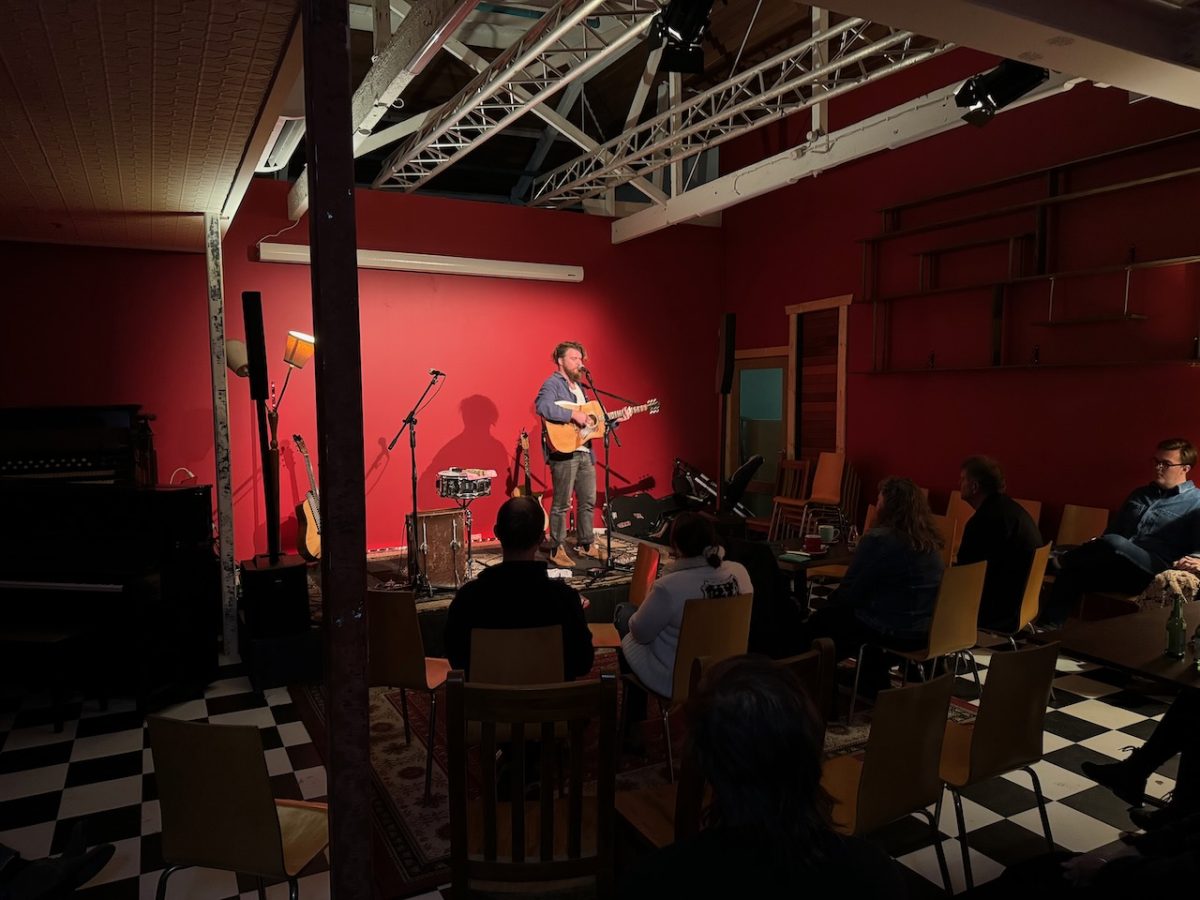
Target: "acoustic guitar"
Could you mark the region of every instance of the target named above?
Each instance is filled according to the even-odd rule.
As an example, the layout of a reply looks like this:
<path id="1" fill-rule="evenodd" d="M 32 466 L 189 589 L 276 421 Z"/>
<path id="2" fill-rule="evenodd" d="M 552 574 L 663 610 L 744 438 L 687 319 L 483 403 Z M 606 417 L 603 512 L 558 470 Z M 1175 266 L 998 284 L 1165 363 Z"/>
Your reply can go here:
<path id="1" fill-rule="evenodd" d="M 572 421 L 557 423 L 543 420 L 547 438 L 552 448 L 559 453 L 571 453 L 583 447 L 589 441 L 603 436 L 607 426 L 600 404 L 594 400 L 580 404 L 570 401 L 555 401 L 559 407 L 573 411 L 582 410 L 587 416 L 588 424 L 581 426 Z M 645 412 L 653 415 L 660 411 L 660 402 L 656 399 L 651 399 L 644 404 L 625 408 L 630 415 Z"/>
<path id="2" fill-rule="evenodd" d="M 310 561 L 317 561 L 321 555 L 319 502 L 317 486 L 309 455 L 303 439 L 299 434 L 294 434 L 293 439 L 304 460 L 310 487 L 303 500 L 296 508 L 298 526 L 297 541 L 297 549 L 301 556 Z"/>
<path id="3" fill-rule="evenodd" d="M 511 495 L 515 497 L 525 496 L 534 498 L 542 508 L 544 515 L 544 531 L 549 531 L 549 513 L 543 501 L 544 492 L 535 492 L 532 488 L 529 448 L 529 437 L 527 432 L 523 427 L 518 442 L 518 453 L 523 459 L 524 484 L 513 488 Z"/>

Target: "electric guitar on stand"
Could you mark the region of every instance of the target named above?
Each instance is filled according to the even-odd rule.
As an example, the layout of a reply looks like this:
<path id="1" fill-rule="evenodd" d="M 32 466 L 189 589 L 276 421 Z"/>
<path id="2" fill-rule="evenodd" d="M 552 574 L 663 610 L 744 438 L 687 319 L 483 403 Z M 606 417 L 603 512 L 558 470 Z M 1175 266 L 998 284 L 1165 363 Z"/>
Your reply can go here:
<path id="1" fill-rule="evenodd" d="M 297 448 L 304 458 L 310 488 L 301 503 L 296 506 L 296 513 L 298 526 L 297 545 L 300 555 L 311 562 L 320 559 L 320 522 L 318 490 L 308 451 L 300 434 L 294 434 L 293 439 Z"/>
<path id="2" fill-rule="evenodd" d="M 578 410 L 583 411 L 588 419 L 588 424 L 581 426 L 572 421 L 557 423 L 543 420 L 548 441 L 555 451 L 562 453 L 572 453 L 581 448 L 589 441 L 602 436 L 607 427 L 600 404 L 594 400 L 580 404 L 569 401 L 561 400 L 555 402 L 559 407 L 573 411 Z M 656 415 L 660 410 L 660 402 L 656 399 L 651 399 L 644 404 L 625 408 L 631 415 L 644 412 Z"/>
<path id="3" fill-rule="evenodd" d="M 524 482 L 523 487 L 519 485 L 512 490 L 512 497 L 528 496 L 536 500 L 542 508 L 544 515 L 544 531 L 549 531 L 549 513 L 543 501 L 544 492 L 535 492 L 532 488 L 529 448 L 529 437 L 527 432 L 523 427 L 518 442 L 519 453 L 523 459 Z"/>

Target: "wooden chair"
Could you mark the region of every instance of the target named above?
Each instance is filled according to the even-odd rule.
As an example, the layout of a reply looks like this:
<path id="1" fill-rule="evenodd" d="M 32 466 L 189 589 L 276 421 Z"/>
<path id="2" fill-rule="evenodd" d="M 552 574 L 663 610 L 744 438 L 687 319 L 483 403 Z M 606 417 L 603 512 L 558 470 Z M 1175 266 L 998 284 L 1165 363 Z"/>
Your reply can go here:
<path id="1" fill-rule="evenodd" d="M 652 588 L 657 576 L 661 553 L 659 549 L 645 543 L 639 543 L 627 601 L 639 607 Z M 588 623 L 592 634 L 593 645 L 598 649 L 614 649 L 620 646 L 620 638 L 614 624 L 610 623 Z"/>
<path id="2" fill-rule="evenodd" d="M 1036 618 L 1040 607 L 1041 592 L 1052 544 L 1048 543 L 1035 550 L 1022 600 L 1015 629 L 1010 632 L 997 631 L 993 629 L 982 628 L 978 630 L 985 634 L 1000 634 L 1008 640 L 1013 650 L 1017 649 L 1016 636 L 1029 627 Z"/>
<path id="3" fill-rule="evenodd" d="M 426 750 L 424 801 L 429 804 L 431 797 L 433 751 L 436 731 L 437 693 L 451 669 L 448 659 L 426 657 L 415 602 L 415 595 L 410 592 L 373 591 L 368 591 L 367 623 L 368 629 L 368 685 L 400 689 L 402 715 L 406 744 L 411 743 L 411 732 L 408 711 L 407 690 L 425 691 L 429 699 L 429 723 Z"/>
<path id="4" fill-rule="evenodd" d="M 1055 543 L 1057 547 L 1077 546 L 1103 534 L 1108 525 L 1109 510 L 1067 503 L 1064 507 Z"/>
<path id="5" fill-rule="evenodd" d="M 708 657 L 715 662 L 747 652 L 752 596 L 747 594 L 732 597 L 696 598 L 685 601 L 672 678 L 671 696 L 662 696 L 647 688 L 635 674 L 627 674 L 624 678 L 654 697 L 658 705 L 666 746 L 669 777 L 674 782 L 674 760 L 668 718 L 671 712 L 683 705 L 689 695 L 692 664 L 697 658 Z M 622 707 L 622 716 L 628 706 L 626 702 Z"/>
<path id="6" fill-rule="evenodd" d="M 463 672 L 453 671 L 447 681 L 452 890 L 455 897 L 466 897 L 471 889 L 508 888 L 539 882 L 552 882 L 557 890 L 571 883 L 594 884 L 598 898 L 614 896 L 613 832 L 616 752 L 616 680 L 611 674 L 594 681 L 531 686 L 507 686 L 464 682 Z M 526 740 L 539 740 L 547 746 L 564 727 L 569 736 L 569 789 L 566 797 L 555 797 L 552 789 L 557 754 L 542 752 L 538 765 L 542 787 L 537 800 L 525 800 Z M 483 794 L 476 800 L 468 800 L 468 731 L 479 731 L 478 761 Z M 595 747 L 595 793 L 584 794 L 585 730 L 592 721 L 599 723 Z M 511 735 L 509 767 L 509 802 L 497 801 L 497 744 Z"/>
<path id="7" fill-rule="evenodd" d="M 943 794 L 939 768 L 953 678 L 949 674 L 928 682 L 881 691 L 874 709 L 868 742 L 862 760 L 855 755 L 836 756 L 824 762 L 821 784 L 833 800 L 832 823 L 835 830 L 845 835 L 864 835 L 909 814 L 919 814 L 928 820 L 945 889 L 951 893 L 950 877 L 937 828 Z M 932 816 L 927 807 L 935 806 Z"/>
<path id="8" fill-rule="evenodd" d="M 977 645 L 977 623 L 986 568 L 986 561 L 946 569 L 935 600 L 927 646 L 918 651 L 905 651 L 883 647 L 879 650 L 902 658 L 906 664 L 903 669 L 905 680 L 907 675 L 907 663 L 916 663 L 920 674 L 924 679 L 924 664 L 948 657 L 965 655 L 970 661 L 977 689 L 981 688 L 972 649 Z M 847 722 L 852 721 L 862 667 L 862 661 L 868 645 L 860 646 Z"/>
<path id="9" fill-rule="evenodd" d="M 960 540 L 959 535 L 959 522 L 950 516 L 940 516 L 933 513 L 932 517 L 943 542 L 941 553 L 944 567 L 949 568 L 952 564 L 952 560 Z"/>
<path id="10" fill-rule="evenodd" d="M 827 724 L 836 716 L 838 690 L 836 682 L 836 653 L 833 641 L 828 638 L 817 638 L 812 641 L 810 650 L 797 655 L 779 660 L 780 664 L 790 668 L 803 685 L 818 715 L 821 728 L 822 744 Z"/>
<path id="11" fill-rule="evenodd" d="M 261 897 L 265 879 L 288 881 L 291 900 L 298 898 L 298 873 L 329 844 L 327 804 L 274 799 L 258 727 L 251 725 L 217 725 L 150 716 L 147 720 L 162 822 L 162 859 L 167 864 L 158 881 L 156 900 L 165 900 L 169 877 L 180 868 L 195 866 L 228 870 L 257 877 Z"/>
<path id="12" fill-rule="evenodd" d="M 954 490 L 950 492 L 946 513 L 947 517 L 953 519 L 957 522 L 956 539 L 952 546 L 951 553 L 952 562 L 957 559 L 957 554 L 959 546 L 966 523 L 974 514 L 974 508 L 962 498 L 960 490 Z"/>
<path id="13" fill-rule="evenodd" d="M 470 674 L 472 682 L 496 685 L 523 685 L 556 684 L 564 681 L 565 675 L 561 624 L 531 628 L 507 629 L 471 629 Z"/>
<path id="14" fill-rule="evenodd" d="M 1049 852 L 1055 849 L 1040 782 L 1031 765 L 1041 759 L 1043 750 L 1043 725 L 1058 652 L 1058 643 L 1053 643 L 1017 651 L 997 653 L 992 657 L 977 717 L 973 722 L 946 722 L 939 774 L 953 796 L 967 889 L 974 887 L 960 791 L 970 786 L 1017 769 L 1027 772 L 1031 778 Z"/>
<path id="15" fill-rule="evenodd" d="M 1039 523 L 1042 506 L 1042 501 L 1013 498 L 1015 502 L 1022 506 L 1029 514 L 1035 524 Z"/>
<path id="16" fill-rule="evenodd" d="M 806 496 L 810 464 L 808 459 L 781 459 L 778 464 L 775 495 L 798 500 Z M 769 532 L 771 517 L 752 517 L 745 520 L 745 526 L 748 532 L 757 533 Z"/>

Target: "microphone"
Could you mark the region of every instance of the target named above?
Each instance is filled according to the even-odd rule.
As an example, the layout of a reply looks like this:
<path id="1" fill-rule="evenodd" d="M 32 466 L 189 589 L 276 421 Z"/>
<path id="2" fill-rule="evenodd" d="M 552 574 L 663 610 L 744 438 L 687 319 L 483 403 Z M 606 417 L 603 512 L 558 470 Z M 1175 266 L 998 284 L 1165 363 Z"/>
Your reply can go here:
<path id="1" fill-rule="evenodd" d="M 435 368 L 428 369 L 430 375 L 435 377 L 445 377 L 445 373 Z"/>
<path id="2" fill-rule="evenodd" d="M 585 374 L 590 375 L 590 369 L 587 367 L 581 364 L 579 368 L 579 371 Z"/>

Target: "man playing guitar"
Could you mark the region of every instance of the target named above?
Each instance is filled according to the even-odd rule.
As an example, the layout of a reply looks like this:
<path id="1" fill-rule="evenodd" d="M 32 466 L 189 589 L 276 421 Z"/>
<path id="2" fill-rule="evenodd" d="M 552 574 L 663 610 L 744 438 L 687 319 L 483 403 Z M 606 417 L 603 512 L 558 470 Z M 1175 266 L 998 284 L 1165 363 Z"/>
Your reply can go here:
<path id="1" fill-rule="evenodd" d="M 594 544 L 594 508 L 596 496 L 596 479 L 593 453 L 587 443 L 570 453 L 557 452 L 551 445 L 543 427 L 543 448 L 551 473 L 553 496 L 550 517 L 551 562 L 562 567 L 573 568 L 574 562 L 565 549 L 567 512 L 573 492 L 577 502 L 576 524 L 578 549 L 585 555 L 598 559 L 602 557 L 602 549 Z M 590 424 L 587 414 L 579 409 L 566 409 L 559 405 L 560 401 L 583 405 L 586 401 L 580 381 L 586 355 L 583 345 L 574 341 L 563 341 L 555 347 L 552 356 L 557 368 L 544 382 L 535 399 L 536 411 L 543 421 L 561 424 L 571 422 L 582 428 Z M 625 408 L 610 416 L 613 422 L 629 419 L 630 412 Z"/>

